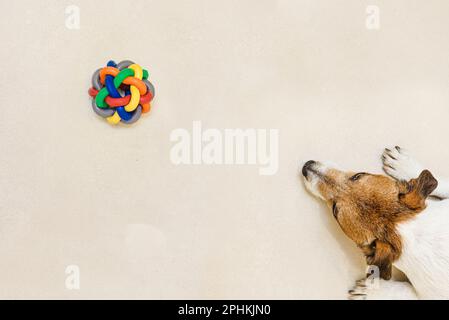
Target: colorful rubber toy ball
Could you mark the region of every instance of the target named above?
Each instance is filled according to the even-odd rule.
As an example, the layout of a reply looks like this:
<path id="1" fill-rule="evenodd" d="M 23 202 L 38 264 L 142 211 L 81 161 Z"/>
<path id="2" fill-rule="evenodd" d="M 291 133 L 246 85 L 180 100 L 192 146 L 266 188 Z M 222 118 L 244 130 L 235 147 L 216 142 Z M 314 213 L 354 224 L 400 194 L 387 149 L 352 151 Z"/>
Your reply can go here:
<path id="1" fill-rule="evenodd" d="M 92 77 L 92 87 L 87 91 L 92 98 L 92 107 L 96 114 L 106 119 L 110 124 L 117 124 L 120 122 L 127 124 L 131 124 L 135 122 L 140 118 L 142 113 L 146 113 L 150 111 L 151 107 L 150 103 L 154 97 L 155 91 L 154 87 L 148 79 L 148 71 L 128 59 L 117 64 L 112 60 L 107 63 L 107 66 L 95 71 Z"/>

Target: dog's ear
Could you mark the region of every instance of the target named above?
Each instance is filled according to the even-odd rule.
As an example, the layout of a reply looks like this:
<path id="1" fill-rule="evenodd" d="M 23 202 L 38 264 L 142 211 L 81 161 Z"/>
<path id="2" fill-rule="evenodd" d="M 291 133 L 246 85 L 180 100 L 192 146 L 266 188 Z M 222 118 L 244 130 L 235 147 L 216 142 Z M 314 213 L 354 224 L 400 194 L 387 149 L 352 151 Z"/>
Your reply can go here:
<path id="1" fill-rule="evenodd" d="M 392 247 L 389 243 L 379 240 L 375 240 L 372 245 L 374 251 L 373 255 L 367 257 L 367 263 L 370 265 L 376 265 L 379 269 L 380 277 L 385 280 L 390 280 L 392 275 L 392 266 L 395 256 L 394 251 Z"/>
<path id="2" fill-rule="evenodd" d="M 437 180 L 433 176 L 429 170 L 425 170 L 421 172 L 418 178 L 409 181 L 405 183 L 404 188 L 399 194 L 399 200 L 403 203 L 409 208 L 414 210 L 423 209 L 425 208 L 425 201 L 428 196 L 437 188 L 438 184 Z"/>

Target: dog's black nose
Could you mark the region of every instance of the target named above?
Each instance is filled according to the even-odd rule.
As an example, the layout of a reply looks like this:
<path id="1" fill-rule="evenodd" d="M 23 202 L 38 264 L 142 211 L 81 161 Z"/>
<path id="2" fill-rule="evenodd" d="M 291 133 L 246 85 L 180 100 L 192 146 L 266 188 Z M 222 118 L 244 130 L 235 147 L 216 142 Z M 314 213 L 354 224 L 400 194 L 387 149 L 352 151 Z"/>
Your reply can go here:
<path id="1" fill-rule="evenodd" d="M 312 160 L 308 160 L 310 161 L 307 161 L 304 165 L 302 169 L 302 173 L 304 177 L 307 177 L 308 173 L 308 171 L 312 166 L 316 164 L 316 161 Z"/>

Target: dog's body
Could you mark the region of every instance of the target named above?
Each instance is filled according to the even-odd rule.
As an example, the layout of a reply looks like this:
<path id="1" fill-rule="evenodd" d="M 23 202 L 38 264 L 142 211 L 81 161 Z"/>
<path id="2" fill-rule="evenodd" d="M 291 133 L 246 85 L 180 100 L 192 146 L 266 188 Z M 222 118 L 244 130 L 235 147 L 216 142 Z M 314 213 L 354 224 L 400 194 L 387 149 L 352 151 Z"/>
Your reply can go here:
<path id="1" fill-rule="evenodd" d="M 439 179 L 438 184 L 436 179 L 416 161 L 409 156 L 401 148 L 397 147 L 391 150 L 387 149 L 382 156 L 385 172 L 395 180 L 382 176 L 359 173 L 354 175 L 330 168 L 316 162 L 308 162 L 302 170 L 307 188 L 315 195 L 326 201 L 332 208 L 335 217 L 345 233 L 360 247 L 367 257 L 367 263 L 379 266 L 382 279 L 377 286 L 373 286 L 366 280 L 358 281 L 356 287 L 350 291 L 351 298 L 374 299 L 449 299 L 449 183 Z M 392 264 L 405 273 L 411 283 L 390 280 Z M 426 200 L 428 196 L 439 198 L 440 200 Z M 371 177 L 361 179 L 359 175 Z"/>
<path id="2" fill-rule="evenodd" d="M 443 201 L 439 202 L 430 202 L 425 210 L 413 219 L 399 225 L 398 230 L 403 242 L 403 249 L 401 257 L 393 264 L 399 269 L 405 273 L 414 287 L 420 299 L 449 299 L 449 201 Z"/>

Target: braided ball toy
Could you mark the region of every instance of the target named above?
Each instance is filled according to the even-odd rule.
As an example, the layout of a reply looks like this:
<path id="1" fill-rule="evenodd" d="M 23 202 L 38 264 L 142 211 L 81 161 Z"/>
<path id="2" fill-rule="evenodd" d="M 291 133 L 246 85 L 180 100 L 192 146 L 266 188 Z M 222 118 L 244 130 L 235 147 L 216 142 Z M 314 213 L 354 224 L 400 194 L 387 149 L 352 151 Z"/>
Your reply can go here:
<path id="1" fill-rule="evenodd" d="M 96 70 L 92 77 L 92 86 L 87 93 L 93 98 L 92 105 L 93 110 L 100 116 L 107 119 L 108 123 L 115 124 L 122 122 L 128 124 L 132 124 L 138 120 L 142 113 L 146 113 L 150 111 L 150 103 L 155 94 L 154 87 L 148 80 L 148 71 L 131 61 L 125 60 L 117 64 L 112 60 L 108 62 L 106 67 Z"/>

